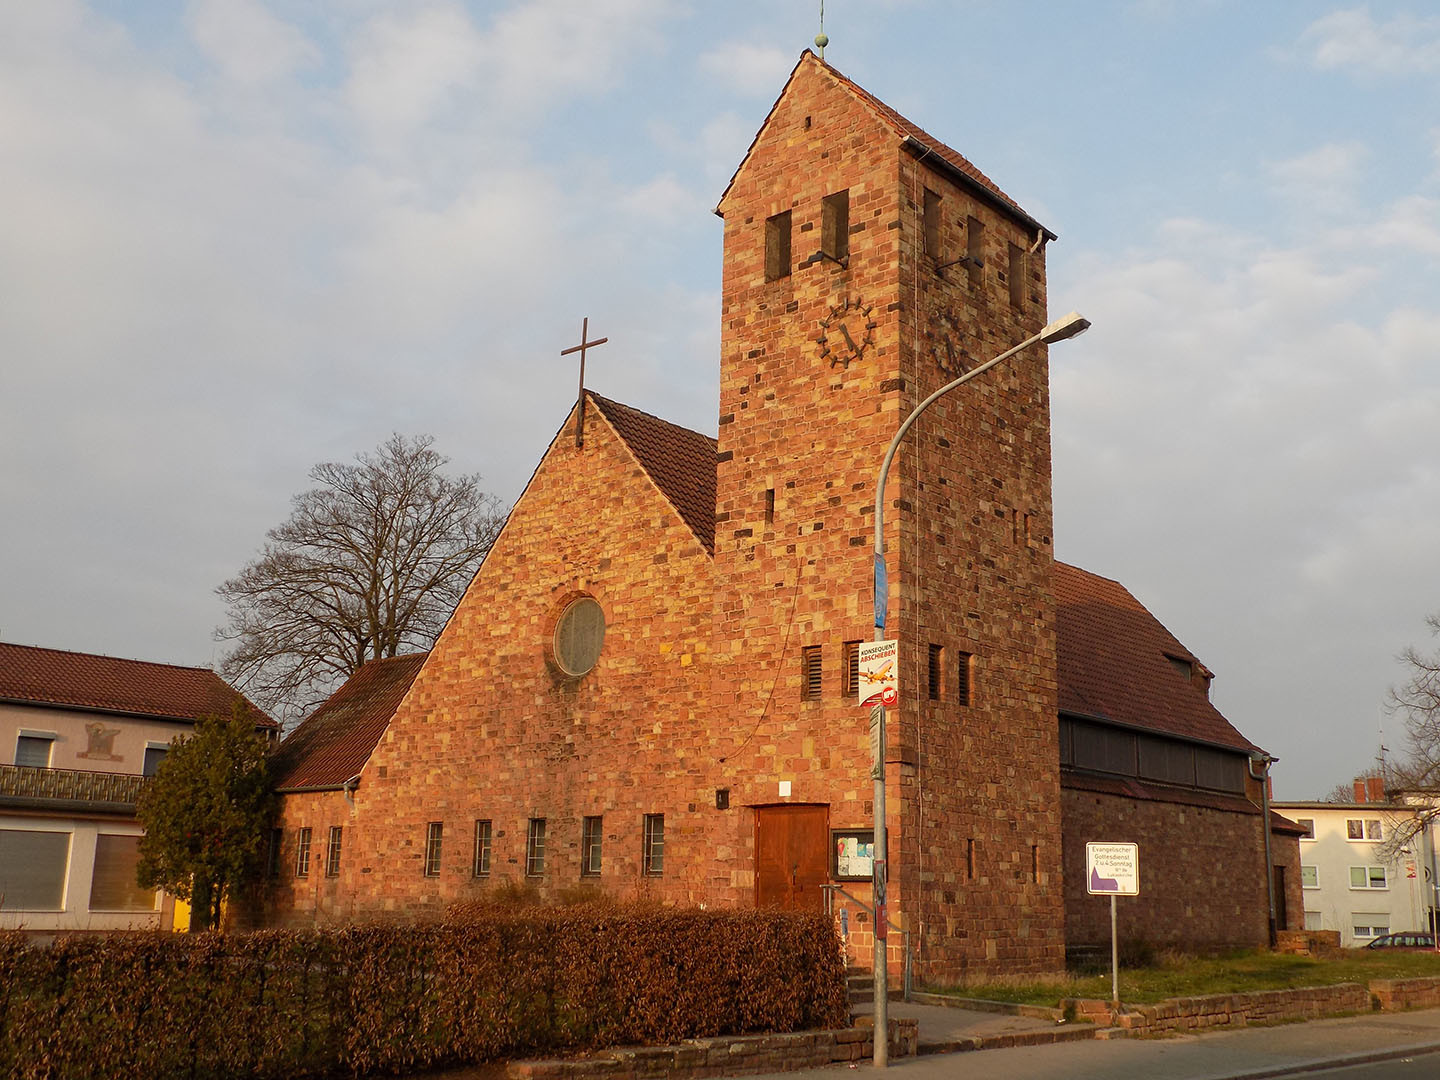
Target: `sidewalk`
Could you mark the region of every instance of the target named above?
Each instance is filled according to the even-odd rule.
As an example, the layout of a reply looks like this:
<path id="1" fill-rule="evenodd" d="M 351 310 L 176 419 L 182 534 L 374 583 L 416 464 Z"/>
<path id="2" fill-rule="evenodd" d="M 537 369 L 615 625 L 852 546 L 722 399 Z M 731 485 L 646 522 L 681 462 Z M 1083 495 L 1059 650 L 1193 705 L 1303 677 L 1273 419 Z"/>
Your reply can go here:
<path id="1" fill-rule="evenodd" d="M 1092 1039 L 1096 1028 L 1090 1024 L 1058 1024 L 1053 1020 L 1032 1018 L 993 1012 L 892 1000 L 888 1003 L 890 1018 L 913 1018 L 918 1020 L 920 1055 Z M 873 1015 L 873 1002 L 854 1006 L 854 1015 Z"/>
<path id="2" fill-rule="evenodd" d="M 1156 1039 L 1114 1039 L 985 1050 L 973 1053 L 930 1055 L 894 1060 L 887 1071 L 896 1073 L 897 1080 L 953 1080 L 957 1077 L 981 1074 L 988 1080 L 1210 1080 L 1248 1078 L 1252 1080 L 1356 1062 L 1440 1052 L 1440 1009 L 1401 1013 L 1378 1013 L 1277 1026 L 1214 1031 L 1203 1035 Z M 921 1044 L 942 1039 L 946 1033 L 994 1031 L 990 1024 L 1016 1021 L 1013 1031 L 1036 1031 L 1044 1022 L 891 1002 L 893 1015 L 911 1015 L 910 1010 L 920 1010 Z M 834 1066 L 824 1069 L 775 1074 L 760 1080 L 793 1080 L 805 1076 L 835 1080 L 846 1067 Z M 929 1015 L 935 1013 L 964 1013 L 951 1019 Z"/>

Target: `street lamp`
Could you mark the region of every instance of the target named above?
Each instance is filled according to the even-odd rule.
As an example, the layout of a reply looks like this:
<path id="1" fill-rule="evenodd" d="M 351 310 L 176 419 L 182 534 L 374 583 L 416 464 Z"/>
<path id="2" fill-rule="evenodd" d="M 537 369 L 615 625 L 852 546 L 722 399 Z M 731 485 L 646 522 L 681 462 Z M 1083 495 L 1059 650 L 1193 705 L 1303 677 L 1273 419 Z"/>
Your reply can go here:
<path id="1" fill-rule="evenodd" d="M 885 757 L 886 711 L 883 703 L 872 708 L 871 723 L 873 753 L 874 807 L 873 867 L 875 1008 L 874 1013 L 874 1066 L 885 1067 L 888 1063 L 888 913 L 886 909 L 886 877 L 887 873 Z M 914 408 L 896 432 L 886 452 L 878 474 L 874 506 L 874 587 L 873 600 L 876 641 L 884 640 L 888 593 L 883 530 L 886 477 L 899 445 L 918 417 L 935 401 L 975 377 L 1037 343 L 1050 344 L 1072 338 L 1090 328 L 1090 322 L 1074 311 L 1044 327 L 1040 332 L 937 389 Z"/>

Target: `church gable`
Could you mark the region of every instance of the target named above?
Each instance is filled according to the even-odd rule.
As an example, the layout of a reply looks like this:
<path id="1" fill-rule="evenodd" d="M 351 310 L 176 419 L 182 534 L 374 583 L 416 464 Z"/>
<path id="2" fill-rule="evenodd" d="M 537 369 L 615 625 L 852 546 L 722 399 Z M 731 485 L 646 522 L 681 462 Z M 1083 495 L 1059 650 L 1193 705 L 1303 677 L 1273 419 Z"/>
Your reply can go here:
<path id="1" fill-rule="evenodd" d="M 791 127 L 781 118 L 787 111 L 802 108 L 810 111 L 803 130 L 815 132 L 815 146 L 824 145 L 826 158 L 837 146 L 832 127 L 825 134 L 814 111 L 827 110 L 846 115 L 850 146 L 859 147 L 874 136 L 893 143 L 897 151 L 903 146 L 915 155 L 936 158 L 939 166 L 974 193 L 1014 218 L 1032 232 L 1042 231 L 1049 240 L 1055 238 L 961 153 L 935 138 L 808 50 L 804 51 L 720 199 L 716 213 L 725 216 L 735 189 L 743 184 L 748 173 L 764 169 L 768 160 L 775 157 L 794 166 L 797 150 L 788 136 Z"/>
<path id="2" fill-rule="evenodd" d="M 633 877 L 644 815 L 665 814 L 678 826 L 678 807 L 664 806 L 656 782 L 678 768 L 675 749 L 702 724 L 711 591 L 710 559 L 696 531 L 647 470 L 658 469 L 677 490 L 714 449 L 704 438 L 593 395 L 580 448 L 573 437 L 575 410 L 553 442 L 371 758 L 357 797 L 365 825 L 354 865 L 371 897 L 437 905 L 463 898 L 488 881 L 473 868 L 475 823 L 488 822 L 497 876 L 524 876 L 532 828 L 542 828 L 549 841 L 542 883 L 577 880 L 584 819 L 602 819 L 615 836 L 638 835 L 603 863 L 605 876 Z M 561 619 L 579 601 L 590 618 L 603 618 L 603 639 L 591 668 L 566 656 Z M 434 876 L 423 872 L 430 837 L 438 827 L 440 864 Z M 638 454 L 619 432 L 658 439 Z M 661 467 L 667 450 L 675 455 L 668 473 Z"/>

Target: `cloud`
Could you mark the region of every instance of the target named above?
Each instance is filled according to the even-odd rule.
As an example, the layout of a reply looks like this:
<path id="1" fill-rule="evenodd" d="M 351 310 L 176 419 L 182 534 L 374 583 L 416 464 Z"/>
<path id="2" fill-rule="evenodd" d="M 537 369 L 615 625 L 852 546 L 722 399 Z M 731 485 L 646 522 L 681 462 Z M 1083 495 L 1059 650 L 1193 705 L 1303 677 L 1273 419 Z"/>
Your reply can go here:
<path id="1" fill-rule="evenodd" d="M 319 62 L 321 53 L 299 28 L 278 18 L 257 0 L 197 0 L 189 9 L 186 20 L 194 40 L 204 54 L 229 78 L 243 84 L 258 84 L 272 81 Z"/>
<path id="2" fill-rule="evenodd" d="M 745 96 L 773 99 L 796 62 L 796 56 L 775 47 L 736 42 L 731 42 L 708 50 L 699 57 L 699 66 L 702 71 L 734 92 Z"/>
<path id="3" fill-rule="evenodd" d="M 1362 752 L 1394 670 L 1393 657 L 1435 601 L 1422 593 L 1440 534 L 1440 474 L 1433 465 L 1433 432 L 1440 429 L 1440 372 L 1433 363 L 1434 341 L 1440 338 L 1440 310 L 1392 300 L 1410 267 L 1385 259 L 1386 245 L 1429 235 L 1412 231 L 1435 206 L 1415 195 L 1370 209 L 1350 230 L 1311 228 L 1294 243 L 1193 218 L 1165 223 L 1148 246 L 1056 265 L 1051 294 L 1080 294 L 1096 329 L 1052 354 L 1056 556 L 1121 579 L 1171 627 L 1217 671 L 1216 704 L 1251 738 L 1287 760 L 1291 785 L 1352 768 L 1345 756 Z M 1324 748 L 1299 745 L 1296 726 L 1323 715 L 1333 727 Z M 1326 174 L 1322 154 L 1293 170 L 1302 179 Z"/>
<path id="4" fill-rule="evenodd" d="M 1435 72 L 1440 69 L 1440 17 L 1420 17 L 1402 13 L 1384 22 L 1377 22 L 1364 7 L 1330 13 L 1313 22 L 1301 35 L 1301 48 L 1315 67 L 1324 70 L 1347 69 L 1389 75 Z"/>
<path id="5" fill-rule="evenodd" d="M 1323 210 L 1329 213 L 1343 213 L 1353 208 L 1354 190 L 1361 179 L 1363 168 L 1369 157 L 1369 150 L 1363 143 L 1353 142 L 1327 143 L 1298 156 L 1270 163 L 1264 168 L 1271 185 L 1284 197 L 1302 203 L 1306 211 Z"/>
<path id="6" fill-rule="evenodd" d="M 462 4 L 446 1 L 379 14 L 357 27 L 346 43 L 349 73 L 343 93 L 358 127 L 386 151 L 411 145 L 416 133 L 437 134 L 436 128 L 515 130 L 535 121 L 539 114 L 571 94 L 600 92 L 616 82 L 633 54 L 661 49 L 657 26 L 677 12 L 675 0 L 595 0 L 580 5 L 569 0 L 531 0 L 504 8 L 482 25 Z"/>

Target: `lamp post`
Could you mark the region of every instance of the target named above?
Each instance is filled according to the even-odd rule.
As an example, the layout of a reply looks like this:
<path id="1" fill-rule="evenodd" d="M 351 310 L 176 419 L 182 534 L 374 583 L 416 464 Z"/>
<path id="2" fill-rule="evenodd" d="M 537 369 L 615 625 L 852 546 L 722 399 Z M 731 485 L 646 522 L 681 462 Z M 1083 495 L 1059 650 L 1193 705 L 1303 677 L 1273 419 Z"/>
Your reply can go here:
<path id="1" fill-rule="evenodd" d="M 884 1068 L 888 1063 L 888 944 L 886 814 L 886 711 L 883 703 L 872 708 L 871 720 L 874 793 L 874 832 L 873 865 L 875 1014 L 873 1065 Z M 899 445 L 919 416 L 935 401 L 975 377 L 1037 343 L 1050 344 L 1076 336 L 1090 327 L 1090 322 L 1073 311 L 1022 342 L 937 389 L 914 408 L 899 427 L 886 452 L 878 474 L 874 505 L 874 586 L 873 601 L 876 641 L 884 640 L 888 592 L 883 531 L 884 517 L 884 495 L 887 475 Z"/>

